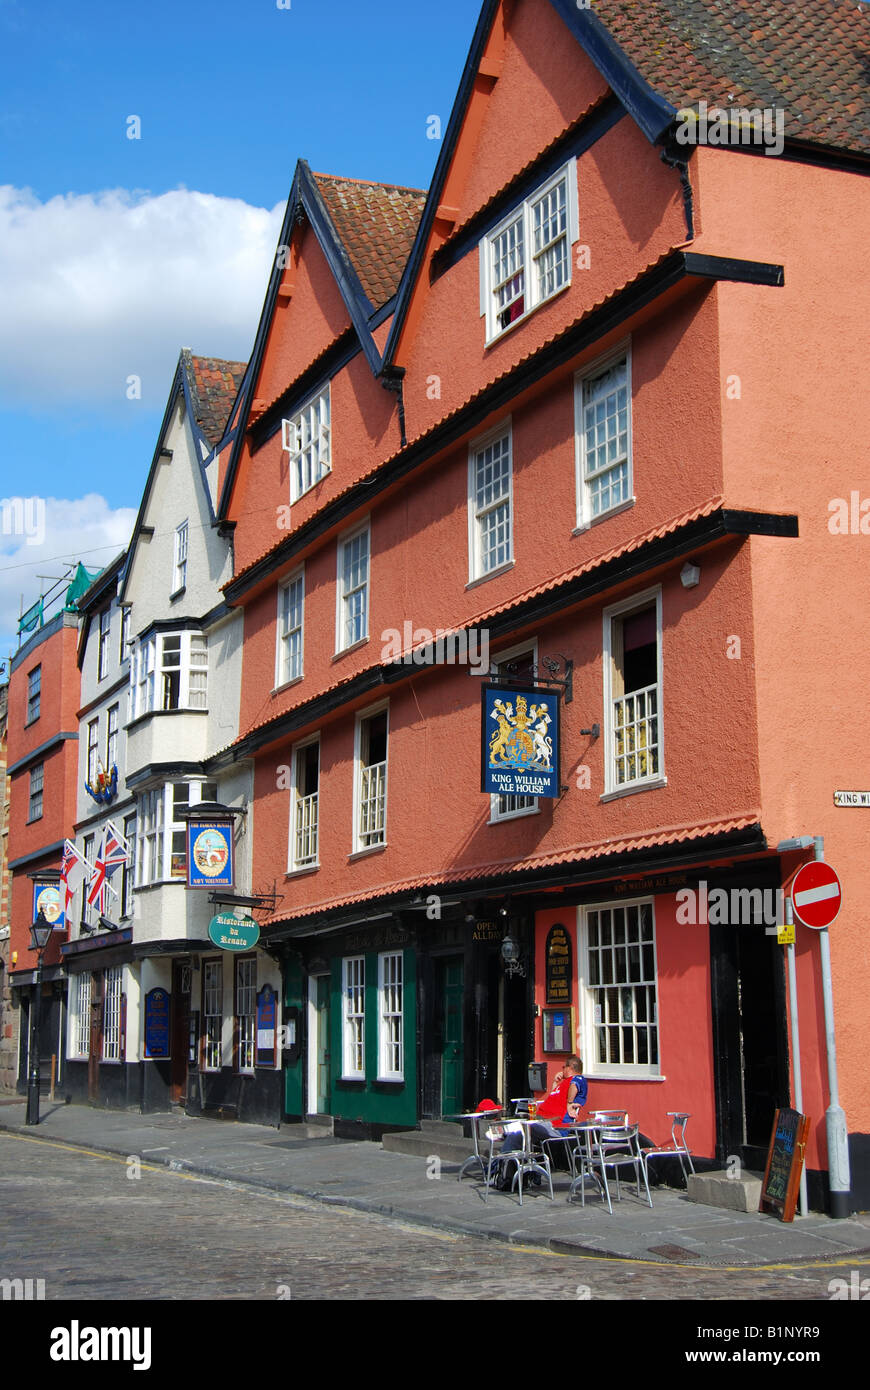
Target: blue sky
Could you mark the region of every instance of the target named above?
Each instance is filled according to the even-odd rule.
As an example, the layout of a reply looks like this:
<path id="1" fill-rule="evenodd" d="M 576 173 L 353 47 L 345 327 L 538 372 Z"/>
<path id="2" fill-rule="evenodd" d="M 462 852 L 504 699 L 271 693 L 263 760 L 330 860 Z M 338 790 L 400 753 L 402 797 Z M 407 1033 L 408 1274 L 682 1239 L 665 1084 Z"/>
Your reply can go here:
<path id="1" fill-rule="evenodd" d="M 232 358 L 248 357 L 296 158 L 305 157 L 314 170 L 422 187 L 428 184 L 441 145 L 425 134 L 432 113 L 447 122 L 479 10 L 476 0 L 440 0 L 436 6 L 397 0 L 292 0 L 288 9 L 271 0 L 156 0 L 135 4 L 97 0 L 0 0 L 0 50 L 3 54 L 0 131 L 0 495 L 47 498 L 45 536 L 24 538 L 0 532 L 0 661 L 7 653 L 22 592 L 26 606 L 39 592 L 37 573 L 59 573 L 72 535 L 88 565 L 104 563 L 125 544 L 149 464 L 179 349 Z M 127 399 L 128 377 L 141 379 L 141 399 Z"/>

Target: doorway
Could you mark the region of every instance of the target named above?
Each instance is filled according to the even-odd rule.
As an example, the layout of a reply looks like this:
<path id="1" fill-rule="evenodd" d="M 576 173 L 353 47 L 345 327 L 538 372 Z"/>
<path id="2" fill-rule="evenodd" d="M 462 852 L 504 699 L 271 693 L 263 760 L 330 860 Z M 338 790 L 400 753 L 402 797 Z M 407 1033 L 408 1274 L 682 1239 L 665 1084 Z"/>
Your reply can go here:
<path id="1" fill-rule="evenodd" d="M 331 1115 L 330 983 L 330 975 L 318 974 L 309 978 L 309 1031 L 308 1114 Z"/>
<path id="2" fill-rule="evenodd" d="M 172 966 L 171 1014 L 170 1069 L 170 1102 L 177 1105 L 186 1103 L 187 1094 L 190 1035 L 191 965 L 173 960 Z"/>
<path id="3" fill-rule="evenodd" d="M 788 1047 L 784 958 L 781 946 L 759 926 L 711 926 L 711 978 L 717 1114 L 717 1157 L 721 1162 L 736 1154 L 749 1169 L 763 1172 L 776 1108 L 789 1105 Z"/>
<path id="4" fill-rule="evenodd" d="M 441 1043 L 441 1115 L 453 1115 L 463 1112 L 464 1035 L 463 1030 L 464 964 L 462 956 L 453 956 L 437 961 L 437 997 L 440 1001 Z"/>

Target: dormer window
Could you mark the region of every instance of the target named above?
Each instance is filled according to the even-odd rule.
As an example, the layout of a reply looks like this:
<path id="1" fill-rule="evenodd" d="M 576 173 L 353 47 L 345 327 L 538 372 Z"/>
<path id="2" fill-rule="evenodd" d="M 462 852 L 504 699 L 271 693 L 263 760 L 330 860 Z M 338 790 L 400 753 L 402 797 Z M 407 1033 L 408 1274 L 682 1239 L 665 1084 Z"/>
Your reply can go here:
<path id="1" fill-rule="evenodd" d="M 497 225 L 480 243 L 480 313 L 486 320 L 486 342 L 490 343 L 569 284 L 571 280 L 571 248 L 579 236 L 578 223 L 576 160 L 572 159 Z"/>
<path id="2" fill-rule="evenodd" d="M 282 421 L 282 444 L 289 457 L 290 495 L 291 504 L 307 492 L 331 470 L 330 421 L 330 390 L 328 386 L 323 392 L 313 398 L 294 416 Z"/>

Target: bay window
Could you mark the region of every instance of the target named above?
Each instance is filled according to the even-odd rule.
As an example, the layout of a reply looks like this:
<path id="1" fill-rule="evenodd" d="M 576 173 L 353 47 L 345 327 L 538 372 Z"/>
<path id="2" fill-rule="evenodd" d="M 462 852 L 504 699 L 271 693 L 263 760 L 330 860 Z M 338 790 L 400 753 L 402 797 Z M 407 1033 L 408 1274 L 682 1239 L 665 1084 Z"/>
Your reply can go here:
<path id="1" fill-rule="evenodd" d="M 137 887 L 175 879 L 185 879 L 187 870 L 186 847 L 186 818 L 184 814 L 193 805 L 214 799 L 214 783 L 194 781 L 180 781 L 162 785 L 143 792 L 138 799 L 136 819 L 135 883 Z"/>
<path id="2" fill-rule="evenodd" d="M 177 633 L 155 633 L 135 646 L 131 662 L 130 681 L 131 700 L 130 717 L 134 719 L 157 710 L 207 709 L 208 640 L 202 633 L 185 631 Z"/>

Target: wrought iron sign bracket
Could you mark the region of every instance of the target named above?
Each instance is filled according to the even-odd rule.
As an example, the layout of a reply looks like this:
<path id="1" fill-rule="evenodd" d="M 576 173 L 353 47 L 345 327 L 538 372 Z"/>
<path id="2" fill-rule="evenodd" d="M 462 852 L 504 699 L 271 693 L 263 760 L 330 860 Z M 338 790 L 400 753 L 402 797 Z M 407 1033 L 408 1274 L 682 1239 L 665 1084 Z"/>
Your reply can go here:
<path id="1" fill-rule="evenodd" d="M 501 684 L 514 688 L 561 687 L 566 705 L 573 701 L 573 661 L 558 654 L 551 657 L 543 657 L 540 664 L 550 674 L 543 676 L 538 674 L 539 669 L 537 665 L 533 666 L 531 674 L 523 673 L 518 670 L 519 663 L 508 662 L 502 670 L 488 672 L 483 678 L 496 685 Z"/>

